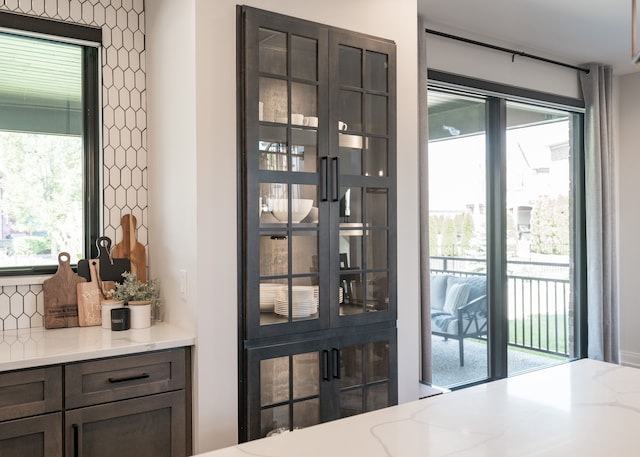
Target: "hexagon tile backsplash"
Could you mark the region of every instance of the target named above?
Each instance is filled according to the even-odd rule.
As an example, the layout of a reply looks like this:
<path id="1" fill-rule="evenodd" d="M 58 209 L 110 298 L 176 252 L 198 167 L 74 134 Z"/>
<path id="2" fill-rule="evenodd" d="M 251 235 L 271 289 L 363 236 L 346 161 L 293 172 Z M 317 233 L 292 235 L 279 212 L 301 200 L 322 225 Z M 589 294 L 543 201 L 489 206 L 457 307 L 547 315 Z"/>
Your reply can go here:
<path id="1" fill-rule="evenodd" d="M 1 0 L 0 10 L 9 11 L 68 22 L 101 27 L 103 38 L 102 48 L 103 160 L 103 234 L 111 238 L 114 243 L 121 238 L 120 219 L 123 214 L 133 213 L 138 222 L 137 238 L 140 242 L 147 246 L 147 169 L 146 122 L 145 45 L 144 0 Z M 0 285 L 0 330 L 43 326 L 43 301 L 41 284 Z"/>

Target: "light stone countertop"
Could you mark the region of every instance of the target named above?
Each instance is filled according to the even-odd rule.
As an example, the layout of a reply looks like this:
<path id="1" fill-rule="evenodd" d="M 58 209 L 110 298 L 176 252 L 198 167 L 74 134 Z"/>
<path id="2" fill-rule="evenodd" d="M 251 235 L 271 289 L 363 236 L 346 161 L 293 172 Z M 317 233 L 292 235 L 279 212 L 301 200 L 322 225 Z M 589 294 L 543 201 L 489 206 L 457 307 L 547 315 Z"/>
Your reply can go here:
<path id="1" fill-rule="evenodd" d="M 112 331 L 99 326 L 52 329 L 40 328 L 0 331 L 0 372 L 18 369 L 78 361 L 98 358 L 132 354 L 150 351 L 195 345 L 194 335 L 168 323 L 159 322 L 148 328 L 123 331 Z"/>
<path id="2" fill-rule="evenodd" d="M 366 457 L 494 457 L 503 456 L 568 457 L 639 456 L 640 451 L 640 370 L 586 359 L 404 404 L 201 454 L 200 457 Z"/>

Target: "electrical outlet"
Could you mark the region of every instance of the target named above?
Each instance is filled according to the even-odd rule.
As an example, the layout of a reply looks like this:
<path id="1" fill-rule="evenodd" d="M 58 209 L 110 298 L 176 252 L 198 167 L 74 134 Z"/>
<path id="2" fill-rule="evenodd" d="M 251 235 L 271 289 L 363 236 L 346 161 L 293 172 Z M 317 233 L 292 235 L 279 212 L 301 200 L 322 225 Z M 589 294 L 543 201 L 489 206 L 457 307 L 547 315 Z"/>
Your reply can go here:
<path id="1" fill-rule="evenodd" d="M 187 272 L 185 269 L 181 269 L 180 271 L 179 269 L 179 286 L 180 298 L 185 301 L 187 301 Z"/>

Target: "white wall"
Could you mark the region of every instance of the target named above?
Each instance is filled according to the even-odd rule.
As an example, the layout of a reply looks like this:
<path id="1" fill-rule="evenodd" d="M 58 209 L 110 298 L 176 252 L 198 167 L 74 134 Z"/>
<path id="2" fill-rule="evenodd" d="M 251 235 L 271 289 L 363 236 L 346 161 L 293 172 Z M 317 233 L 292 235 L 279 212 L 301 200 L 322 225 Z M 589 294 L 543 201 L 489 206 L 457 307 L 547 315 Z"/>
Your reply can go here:
<path id="1" fill-rule="evenodd" d="M 235 443 L 237 438 L 237 327 L 236 70 L 236 2 L 231 0 L 155 0 L 146 3 L 147 31 L 148 119 L 150 242 L 153 246 L 152 269 L 162 282 L 168 321 L 192 328 L 197 332 L 194 389 L 195 401 L 194 420 L 195 452 L 201 452 Z M 326 0 L 322 2 L 303 2 L 292 0 L 247 0 L 247 5 L 395 40 L 398 48 L 398 207 L 399 397 L 401 402 L 417 399 L 419 351 L 418 274 L 417 135 L 417 6 L 415 0 Z M 181 267 L 187 270 L 189 281 L 188 300 L 181 300 L 178 291 L 178 271 Z"/>
<path id="2" fill-rule="evenodd" d="M 640 367 L 640 333 L 637 328 L 640 321 L 640 296 L 637 288 L 640 254 L 639 230 L 640 226 L 640 205 L 638 201 L 638 185 L 640 174 L 640 144 L 637 133 L 640 122 L 640 73 L 634 73 L 616 78 L 618 85 L 618 109 L 617 113 L 618 139 L 618 147 L 616 152 L 618 187 L 618 243 L 619 247 L 618 262 L 619 277 L 618 288 L 620 312 L 620 343 L 621 363 Z"/>

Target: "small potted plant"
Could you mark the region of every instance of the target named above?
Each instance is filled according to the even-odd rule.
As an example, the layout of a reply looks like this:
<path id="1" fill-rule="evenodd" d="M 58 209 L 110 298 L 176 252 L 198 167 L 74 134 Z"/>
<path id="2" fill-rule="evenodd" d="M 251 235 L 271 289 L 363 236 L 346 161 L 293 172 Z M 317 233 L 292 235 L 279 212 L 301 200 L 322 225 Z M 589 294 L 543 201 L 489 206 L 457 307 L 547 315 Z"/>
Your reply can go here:
<path id="1" fill-rule="evenodd" d="M 115 282 L 115 289 L 111 291 L 113 300 L 121 300 L 130 307 L 131 317 L 131 328 L 145 328 L 150 326 L 151 309 L 157 307 L 159 303 L 159 289 L 156 279 L 150 280 L 146 283 L 139 280 L 136 275 L 129 272 L 124 272 L 121 276 L 125 279 L 121 282 Z"/>

